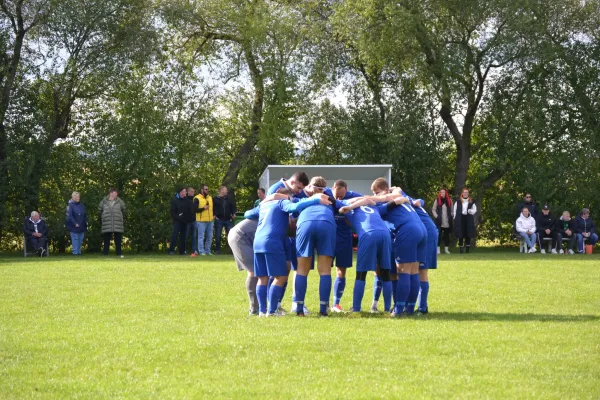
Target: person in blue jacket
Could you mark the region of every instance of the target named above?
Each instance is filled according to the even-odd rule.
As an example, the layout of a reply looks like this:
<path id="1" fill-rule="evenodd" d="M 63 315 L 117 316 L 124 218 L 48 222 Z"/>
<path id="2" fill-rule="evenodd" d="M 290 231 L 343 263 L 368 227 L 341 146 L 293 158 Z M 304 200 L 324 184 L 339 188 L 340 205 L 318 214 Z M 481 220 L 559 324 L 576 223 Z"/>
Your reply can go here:
<path id="1" fill-rule="evenodd" d="M 245 218 L 253 218 L 258 210 L 258 223 L 253 245 L 254 253 L 254 274 L 259 278 L 256 290 L 259 306 L 259 316 L 272 316 L 281 315 L 276 313 L 279 302 L 283 294 L 283 288 L 288 278 L 287 255 L 286 249 L 287 231 L 290 213 L 299 212 L 313 206 L 319 205 L 327 206 L 331 204 L 328 197 L 318 194 L 306 200 L 294 203 L 290 199 L 284 200 L 262 201 L 260 206 L 245 213 Z M 272 285 L 268 288 L 269 276 L 274 278 Z"/>
<path id="2" fill-rule="evenodd" d="M 574 231 L 576 235 L 578 248 L 578 253 L 584 253 L 584 243 L 583 238 L 587 239 L 587 243 L 593 246 L 597 243 L 599 238 L 595 231 L 595 225 L 590 215 L 590 209 L 584 208 L 580 213 L 574 220 Z"/>
<path id="3" fill-rule="evenodd" d="M 72 254 L 81 256 L 81 249 L 88 224 L 88 217 L 84 206 L 80 201 L 80 193 L 76 191 L 73 191 L 71 200 L 69 200 L 66 210 L 66 220 L 65 227 L 70 234 L 72 246 Z"/>

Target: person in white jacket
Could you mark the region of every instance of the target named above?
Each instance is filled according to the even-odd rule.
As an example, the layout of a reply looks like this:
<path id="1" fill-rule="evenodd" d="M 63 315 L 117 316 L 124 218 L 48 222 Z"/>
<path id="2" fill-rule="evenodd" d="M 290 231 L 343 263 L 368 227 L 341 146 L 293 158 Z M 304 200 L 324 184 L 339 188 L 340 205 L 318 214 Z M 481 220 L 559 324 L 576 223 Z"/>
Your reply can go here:
<path id="1" fill-rule="evenodd" d="M 535 245 L 536 241 L 536 224 L 535 219 L 531 216 L 528 208 L 523 207 L 520 217 L 516 220 L 516 229 L 519 234 L 523 237 L 530 249 L 528 253 L 535 253 L 536 251 Z"/>

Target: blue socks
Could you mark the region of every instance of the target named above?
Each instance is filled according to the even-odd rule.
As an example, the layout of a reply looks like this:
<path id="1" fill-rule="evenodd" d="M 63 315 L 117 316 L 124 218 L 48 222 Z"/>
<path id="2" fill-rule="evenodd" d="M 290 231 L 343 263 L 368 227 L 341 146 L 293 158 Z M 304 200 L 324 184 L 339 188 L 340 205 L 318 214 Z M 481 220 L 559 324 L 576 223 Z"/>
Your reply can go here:
<path id="1" fill-rule="evenodd" d="M 392 284 L 392 294 L 393 302 L 394 306 L 397 301 L 397 295 L 396 290 L 397 292 L 397 285 L 398 281 L 396 278 L 395 280 L 391 280 Z"/>
<path id="2" fill-rule="evenodd" d="M 269 305 L 268 308 L 268 312 L 269 314 L 274 313 L 277 311 L 279 301 L 283 292 L 283 287 L 282 287 L 272 284 L 269 289 L 268 292 L 268 301 Z"/>
<path id="3" fill-rule="evenodd" d="M 395 312 L 397 315 L 403 312 L 407 302 L 410 291 L 411 285 L 411 279 L 409 274 L 400 273 L 402 274 L 398 274 L 398 278 L 396 290 L 396 295 Z"/>
<path id="4" fill-rule="evenodd" d="M 307 276 L 303 276 L 296 274 L 295 283 L 295 293 L 297 305 L 296 313 L 303 313 L 303 309 L 304 303 L 307 287 Z"/>
<path id="5" fill-rule="evenodd" d="M 376 276 L 375 274 L 374 280 L 374 284 L 373 299 L 375 302 L 379 301 L 381 295 L 382 289 L 382 281 L 377 274 Z"/>
<path id="6" fill-rule="evenodd" d="M 262 313 L 266 313 L 267 311 L 267 296 L 268 286 L 266 285 L 257 285 L 256 288 L 256 293 L 259 305 L 259 312 Z"/>
<path id="7" fill-rule="evenodd" d="M 419 311 L 426 312 L 428 308 L 428 303 L 427 303 L 429 288 L 429 282 L 420 282 L 421 295 L 419 307 Z"/>
<path id="8" fill-rule="evenodd" d="M 319 288 L 320 308 L 320 313 L 325 314 L 327 313 L 327 306 L 330 298 L 332 283 L 332 279 L 331 275 L 321 275 L 320 278 Z"/>
<path id="9" fill-rule="evenodd" d="M 366 282 L 363 280 L 356 280 L 355 283 L 353 297 L 353 312 L 360 312 L 361 308 L 361 305 L 364 294 Z"/>
<path id="10" fill-rule="evenodd" d="M 334 283 L 334 305 L 338 305 L 340 302 L 343 295 L 346 283 L 346 278 L 341 278 L 337 277 Z"/>
<path id="11" fill-rule="evenodd" d="M 391 307 L 392 295 L 392 281 L 388 281 L 386 282 L 382 282 L 383 295 L 384 301 L 384 310 L 385 312 L 389 312 Z"/>
<path id="12" fill-rule="evenodd" d="M 409 314 L 413 314 L 415 309 L 417 299 L 419 294 L 420 286 L 419 274 L 411 274 L 410 277 L 410 289 L 407 301 L 406 308 L 406 312 Z"/>
<path id="13" fill-rule="evenodd" d="M 284 285 L 283 284 L 281 296 L 278 303 L 278 308 L 283 301 L 288 284 L 288 283 L 287 279 Z"/>

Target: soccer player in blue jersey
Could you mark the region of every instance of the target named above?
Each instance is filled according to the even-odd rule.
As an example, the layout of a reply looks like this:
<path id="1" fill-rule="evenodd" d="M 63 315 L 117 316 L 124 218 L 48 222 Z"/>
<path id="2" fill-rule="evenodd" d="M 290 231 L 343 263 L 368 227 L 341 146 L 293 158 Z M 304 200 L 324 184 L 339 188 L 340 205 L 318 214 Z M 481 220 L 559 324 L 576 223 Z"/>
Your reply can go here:
<path id="1" fill-rule="evenodd" d="M 294 197 L 299 198 L 303 198 L 307 197 L 303 190 L 309 183 L 308 177 L 305 172 L 295 172 L 290 179 L 282 179 L 271 186 L 267 192 L 267 196 L 276 193 L 278 189 L 284 188 L 290 191 Z"/>
<path id="2" fill-rule="evenodd" d="M 288 273 L 286 250 L 287 231 L 289 219 L 289 213 L 299 212 L 312 206 L 316 207 L 320 204 L 325 207 L 331 204 L 327 196 L 317 195 L 310 199 L 295 203 L 289 200 L 279 200 L 262 202 L 258 208 L 259 218 L 253 246 L 255 254 L 254 273 L 258 278 L 258 283 L 256 290 L 259 306 L 259 316 L 265 316 L 276 315 L 277 308 L 283 293 L 283 287 L 287 281 Z M 274 277 L 274 282 L 267 291 L 269 276 Z M 246 218 L 251 218 L 256 209 L 245 213 Z M 267 301 L 269 302 L 268 313 L 267 312 Z"/>
<path id="3" fill-rule="evenodd" d="M 346 273 L 347 269 L 352 267 L 353 252 L 352 241 L 352 230 L 345 216 L 338 213 L 334 217 L 337 225 L 335 253 L 334 258 L 336 269 L 336 278 L 333 286 L 334 298 L 333 307 L 330 309 L 334 312 L 344 312 L 340 304 L 346 285 Z M 361 194 L 348 190 L 346 182 L 342 180 L 336 180 L 331 190 L 333 197 L 337 200 L 347 200 L 362 197 Z M 326 190 L 324 194 L 328 194 Z"/>
<path id="4" fill-rule="evenodd" d="M 344 215 L 355 229 L 359 238 L 356 277 L 354 291 L 352 311 L 356 313 L 361 312 L 361 305 L 364 294 L 367 273 L 378 269 L 384 294 L 385 308 L 389 310 L 391 305 L 392 285 L 390 278 L 391 260 L 391 250 L 392 246 L 390 233 L 380 214 L 382 212 L 386 213 L 398 205 L 394 202 L 377 206 L 375 202 L 366 198 L 362 198 L 355 201 L 343 201 L 344 207 L 340 208 L 339 213 Z"/>
<path id="5" fill-rule="evenodd" d="M 419 259 L 424 259 L 426 247 L 426 231 L 415 210 L 410 203 L 410 200 L 399 192 L 391 193 L 388 182 L 383 178 L 378 178 L 373 182 L 371 189 L 375 195 L 372 199 L 376 201 L 385 202 L 398 199 L 396 202 L 401 206 L 389 210 L 383 217 L 394 225 L 395 235 L 393 246 L 398 278 L 396 289 L 396 302 L 392 316 L 399 317 L 405 312 L 409 314 L 414 313 L 415 304 L 420 287 L 419 276 Z"/>
<path id="6" fill-rule="evenodd" d="M 418 307 L 419 312 L 422 314 L 428 313 L 428 304 L 429 284 L 428 269 L 437 269 L 437 251 L 439 236 L 438 228 L 425 210 L 425 203 L 423 199 L 412 200 L 413 206 L 426 229 L 427 233 L 426 260 L 420 264 L 419 272 L 421 297 Z"/>
<path id="7" fill-rule="evenodd" d="M 297 234 L 296 239 L 298 262 L 295 281 L 296 311 L 299 316 L 304 316 L 303 308 L 307 287 L 307 277 L 310 270 L 315 250 L 318 254 L 317 267 L 320 277 L 319 291 L 320 305 L 320 316 L 327 316 L 327 307 L 331 291 L 331 271 L 332 259 L 335 253 L 336 231 L 336 224 L 334 218 L 335 204 L 331 206 L 318 205 L 305 209 L 299 216 L 297 223 Z M 326 180 L 321 177 L 313 177 L 310 182 L 309 192 L 322 193 L 326 187 Z"/>

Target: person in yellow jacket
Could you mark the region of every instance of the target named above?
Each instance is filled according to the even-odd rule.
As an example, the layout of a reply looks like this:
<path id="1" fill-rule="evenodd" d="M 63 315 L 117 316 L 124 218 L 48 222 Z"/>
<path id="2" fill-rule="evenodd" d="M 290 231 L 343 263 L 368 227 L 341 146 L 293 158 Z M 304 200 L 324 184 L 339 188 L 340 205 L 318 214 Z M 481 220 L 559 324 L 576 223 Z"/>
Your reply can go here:
<path id="1" fill-rule="evenodd" d="M 208 185 L 205 184 L 201 186 L 199 194 L 194 197 L 194 204 L 196 212 L 196 223 L 198 238 L 198 249 L 197 251 L 199 255 L 211 255 L 211 248 L 213 236 L 214 213 L 213 210 L 213 198 L 208 194 L 209 190 Z"/>

